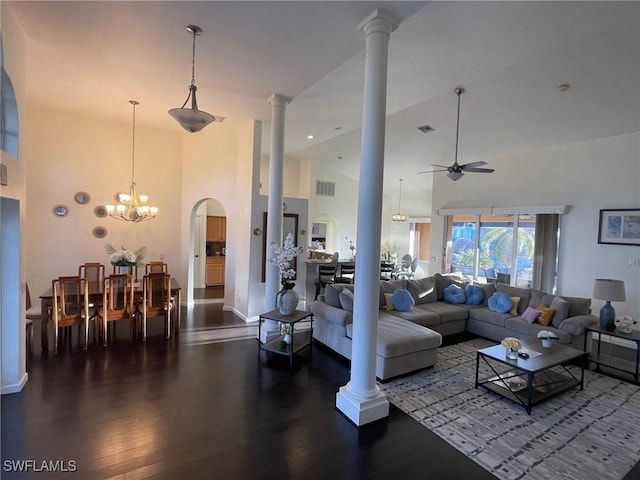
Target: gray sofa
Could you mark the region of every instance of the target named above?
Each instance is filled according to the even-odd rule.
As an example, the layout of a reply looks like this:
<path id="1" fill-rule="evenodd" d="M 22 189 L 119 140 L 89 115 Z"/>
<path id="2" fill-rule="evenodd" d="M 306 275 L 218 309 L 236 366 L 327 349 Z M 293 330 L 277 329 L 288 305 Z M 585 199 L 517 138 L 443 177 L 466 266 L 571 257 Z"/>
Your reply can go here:
<path id="1" fill-rule="evenodd" d="M 484 299 L 481 305 L 451 304 L 444 301 L 444 289 L 453 284 L 465 287 L 465 283 L 454 277 L 437 274 L 432 277 L 415 280 L 404 280 L 380 281 L 378 333 L 378 357 L 385 348 L 385 341 L 381 337 L 381 332 L 398 332 L 401 338 L 395 341 L 401 343 L 403 338 L 408 342 L 415 331 L 414 327 L 419 326 L 443 336 L 465 332 L 469 332 L 498 342 L 509 336 L 520 338 L 535 337 L 540 330 L 553 331 L 559 342 L 582 350 L 585 326 L 597 323 L 598 318 L 590 314 L 591 298 L 556 296 L 528 288 L 518 288 L 503 284 L 477 284 L 484 291 Z M 314 316 L 314 339 L 347 358 L 351 359 L 352 309 L 352 298 L 342 293 L 342 289 L 353 291 L 353 285 L 328 285 L 324 295 L 310 305 Z M 555 300 L 565 305 L 565 311 L 547 327 L 537 322 L 531 323 L 520 317 L 528 307 L 536 308 L 541 305 L 550 306 Z M 498 313 L 488 308 L 489 298 L 496 292 L 505 293 L 511 297 L 518 297 L 519 301 L 515 313 Z M 392 294 L 399 289 L 408 290 L 415 303 L 409 311 L 388 310 L 386 294 Z M 425 366 L 423 362 L 418 364 L 408 361 L 392 372 L 397 376 Z M 376 374 L 382 379 L 389 377 L 380 375 L 379 369 Z M 379 358 L 379 362 L 385 363 L 385 358 Z M 424 335 L 424 330 L 420 328 L 419 333 Z"/>

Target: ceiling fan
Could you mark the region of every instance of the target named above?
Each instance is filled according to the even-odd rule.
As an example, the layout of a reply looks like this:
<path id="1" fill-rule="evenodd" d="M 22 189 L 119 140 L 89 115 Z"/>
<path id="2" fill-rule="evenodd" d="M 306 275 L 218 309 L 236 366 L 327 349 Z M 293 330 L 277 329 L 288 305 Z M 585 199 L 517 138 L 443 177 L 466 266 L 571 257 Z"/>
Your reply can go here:
<path id="1" fill-rule="evenodd" d="M 463 176 L 465 172 L 486 173 L 490 173 L 494 172 L 494 169 L 486 168 L 479 168 L 487 163 L 484 161 L 477 161 L 461 165 L 457 163 L 458 151 L 459 128 L 460 116 L 460 95 L 466 91 L 463 88 L 459 87 L 454 90 L 458 97 L 457 116 L 456 135 L 455 156 L 454 163 L 450 166 L 446 166 L 435 164 L 431 164 L 432 166 L 440 168 L 436 170 L 418 172 L 418 174 L 439 172 L 443 171 L 447 171 L 447 177 L 453 181 L 457 181 Z"/>

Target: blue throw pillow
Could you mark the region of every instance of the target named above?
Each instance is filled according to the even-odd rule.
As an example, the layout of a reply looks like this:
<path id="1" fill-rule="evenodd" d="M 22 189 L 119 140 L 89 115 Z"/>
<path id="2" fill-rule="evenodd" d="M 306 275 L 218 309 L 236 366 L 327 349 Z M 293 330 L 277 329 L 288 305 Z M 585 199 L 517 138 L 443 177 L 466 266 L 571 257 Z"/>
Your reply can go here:
<path id="1" fill-rule="evenodd" d="M 444 289 L 443 293 L 444 301 L 450 304 L 464 304 L 466 300 L 465 290 L 457 285 L 452 284 Z"/>
<path id="2" fill-rule="evenodd" d="M 483 303 L 485 296 L 483 289 L 481 287 L 473 285 L 468 285 L 465 289 L 466 300 L 466 304 L 473 305 L 480 305 Z"/>
<path id="3" fill-rule="evenodd" d="M 513 305 L 511 298 L 508 294 L 501 292 L 496 292 L 490 297 L 488 302 L 488 306 L 490 310 L 498 313 L 507 313 L 512 309 Z"/>
<path id="4" fill-rule="evenodd" d="M 414 300 L 409 291 L 405 289 L 396 289 L 392 295 L 391 299 L 394 307 L 396 311 L 403 312 L 410 311 L 414 304 Z"/>

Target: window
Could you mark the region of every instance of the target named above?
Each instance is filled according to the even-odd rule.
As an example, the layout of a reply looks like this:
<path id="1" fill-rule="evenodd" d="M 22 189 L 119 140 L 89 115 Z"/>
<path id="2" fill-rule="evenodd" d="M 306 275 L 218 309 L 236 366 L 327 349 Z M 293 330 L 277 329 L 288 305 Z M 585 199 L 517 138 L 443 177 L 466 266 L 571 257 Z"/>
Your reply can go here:
<path id="1" fill-rule="evenodd" d="M 18 158 L 18 144 L 19 132 L 17 104 L 14 90 L 10 79 L 4 68 L 2 68 L 0 81 L 2 86 L 0 90 L 0 148 L 4 151 Z"/>
<path id="2" fill-rule="evenodd" d="M 457 273 L 481 282 L 501 282 L 520 287 L 532 287 L 554 293 L 556 281 L 557 247 L 559 235 L 559 214 L 512 214 L 456 214 L 447 216 L 446 241 L 446 249 L 444 271 Z"/>

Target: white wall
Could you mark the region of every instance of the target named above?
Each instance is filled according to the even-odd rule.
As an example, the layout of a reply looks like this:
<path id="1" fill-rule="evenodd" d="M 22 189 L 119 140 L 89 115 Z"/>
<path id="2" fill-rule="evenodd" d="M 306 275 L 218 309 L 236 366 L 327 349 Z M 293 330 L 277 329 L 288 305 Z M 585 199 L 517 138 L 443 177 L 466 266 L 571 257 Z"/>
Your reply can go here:
<path id="1" fill-rule="evenodd" d="M 138 194 L 149 194 L 149 203 L 160 208 L 156 219 L 142 223 L 123 222 L 109 217 L 99 218 L 94 213 L 94 207 L 114 202 L 114 194 L 118 191 L 128 191 L 131 174 L 132 124 L 73 114 L 29 104 L 27 122 L 29 128 L 28 147 L 26 159 L 28 180 L 27 193 L 28 208 L 26 229 L 27 243 L 27 277 L 32 295 L 38 295 L 51 286 L 51 280 L 62 275 L 77 275 L 79 265 L 85 262 L 102 262 L 110 272 L 105 246 L 108 243 L 134 250 L 144 246 L 148 248 L 144 261 L 164 259 L 173 275 L 179 268 L 182 257 L 176 220 L 180 218 L 182 162 L 182 134 L 143 127 L 140 123 L 144 116 L 144 105 L 140 104 L 136 110 L 137 123 L 136 128 L 135 176 Z M 92 198 L 87 205 L 79 205 L 74 200 L 74 193 L 85 190 Z M 68 206 L 69 214 L 62 218 L 52 215 L 52 207 L 57 204 Z M 108 233 L 104 239 L 97 239 L 92 232 L 95 226 L 104 226 Z M 131 108 L 126 101 L 122 108 Z"/>
<path id="2" fill-rule="evenodd" d="M 434 185 L 431 249 L 431 256 L 437 259 L 431 263 L 431 275 L 441 269 L 443 241 L 443 217 L 436 215 L 436 209 L 445 206 L 506 206 L 568 204 L 572 209 L 562 217 L 559 252 L 558 289 L 559 294 L 591 297 L 594 278 L 613 278 L 625 281 L 627 301 L 614 304 L 617 315 L 629 314 L 640 320 L 640 268 L 629 266 L 629 259 L 640 258 L 640 248 L 635 246 L 602 245 L 597 243 L 599 210 L 610 208 L 640 208 L 640 134 L 634 133 L 615 137 L 487 159 L 495 173 L 490 175 L 468 174 L 457 182 L 451 182 L 443 175 L 436 178 Z M 593 299 L 593 311 L 597 313 L 604 302 Z"/>

